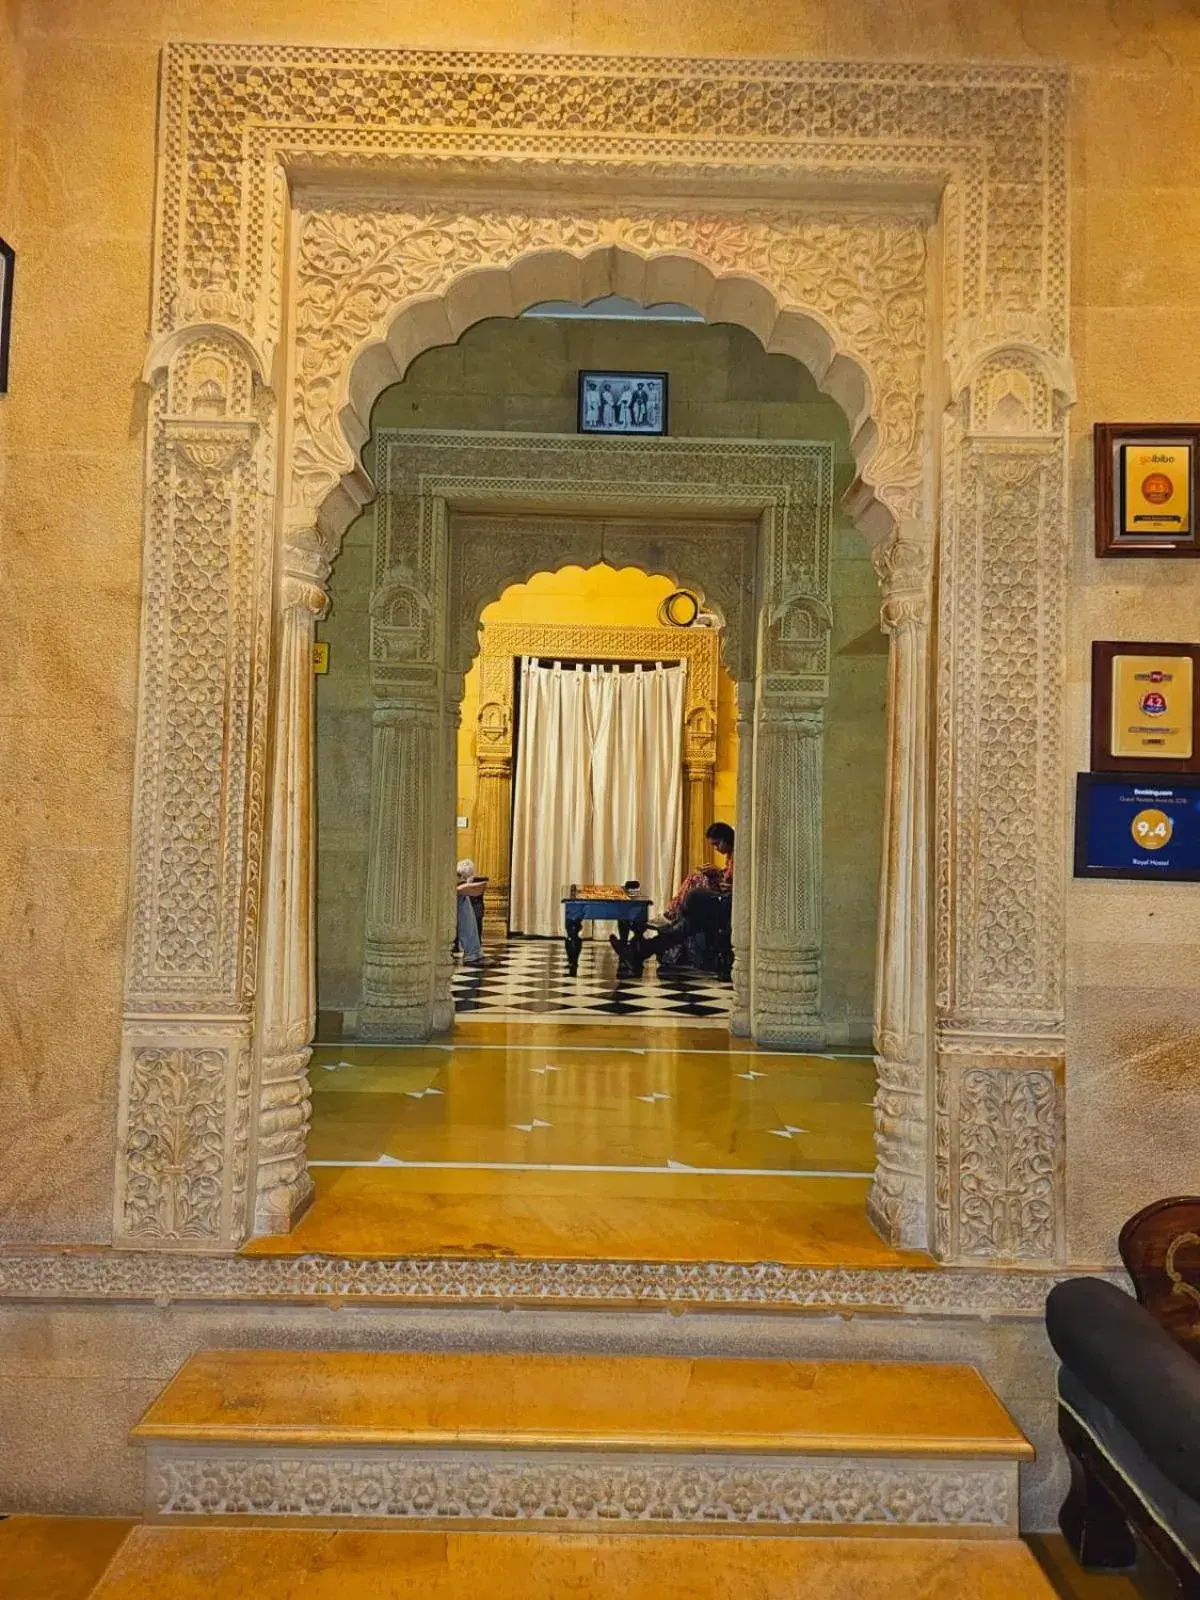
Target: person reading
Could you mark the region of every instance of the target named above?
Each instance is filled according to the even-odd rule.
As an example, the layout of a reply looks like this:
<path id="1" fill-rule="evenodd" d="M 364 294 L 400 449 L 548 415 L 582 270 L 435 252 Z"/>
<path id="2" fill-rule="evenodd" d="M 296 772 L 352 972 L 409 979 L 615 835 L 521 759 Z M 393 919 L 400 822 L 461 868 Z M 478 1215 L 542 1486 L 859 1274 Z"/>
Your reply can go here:
<path id="1" fill-rule="evenodd" d="M 707 829 L 706 839 L 725 863 L 720 867 L 703 867 L 690 872 L 665 912 L 665 924 L 651 931 L 642 942 L 643 955 L 660 957 L 695 938 L 702 943 L 706 960 L 711 961 L 729 946 L 734 869 L 735 831 L 730 825 L 717 821 Z"/>

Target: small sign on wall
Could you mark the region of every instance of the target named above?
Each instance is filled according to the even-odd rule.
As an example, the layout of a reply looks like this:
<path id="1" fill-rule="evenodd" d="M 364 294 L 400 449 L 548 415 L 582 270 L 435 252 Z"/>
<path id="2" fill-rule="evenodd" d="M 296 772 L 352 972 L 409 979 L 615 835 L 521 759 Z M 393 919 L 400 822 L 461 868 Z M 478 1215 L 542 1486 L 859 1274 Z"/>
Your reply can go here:
<path id="1" fill-rule="evenodd" d="M 313 673 L 318 674 L 327 674 L 329 670 L 330 656 L 330 644 L 325 641 L 316 641 L 313 645 Z"/>
<path id="2" fill-rule="evenodd" d="M 1176 881 L 1200 881 L 1200 778 L 1167 780 L 1147 776 L 1082 773 L 1077 776 L 1074 875 L 1080 877 Z"/>
<path id="3" fill-rule="evenodd" d="M 1096 424 L 1094 430 L 1096 555 L 1102 557 L 1200 557 L 1200 424 Z"/>
<path id="4" fill-rule="evenodd" d="M 1094 641 L 1092 648 L 1092 735 L 1091 766 L 1094 771 L 1200 773 L 1200 644 L 1164 642 Z"/>

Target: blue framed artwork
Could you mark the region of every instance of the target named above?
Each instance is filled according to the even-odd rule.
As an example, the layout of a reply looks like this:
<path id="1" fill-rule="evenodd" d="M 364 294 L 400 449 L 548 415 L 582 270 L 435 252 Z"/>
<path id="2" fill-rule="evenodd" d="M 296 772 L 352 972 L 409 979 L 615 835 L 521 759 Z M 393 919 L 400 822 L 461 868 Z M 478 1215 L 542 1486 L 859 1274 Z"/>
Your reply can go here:
<path id="1" fill-rule="evenodd" d="M 1081 773 L 1077 776 L 1074 875 L 1078 878 L 1105 878 L 1172 881 L 1200 881 L 1200 778 L 1161 779 L 1148 774 Z"/>

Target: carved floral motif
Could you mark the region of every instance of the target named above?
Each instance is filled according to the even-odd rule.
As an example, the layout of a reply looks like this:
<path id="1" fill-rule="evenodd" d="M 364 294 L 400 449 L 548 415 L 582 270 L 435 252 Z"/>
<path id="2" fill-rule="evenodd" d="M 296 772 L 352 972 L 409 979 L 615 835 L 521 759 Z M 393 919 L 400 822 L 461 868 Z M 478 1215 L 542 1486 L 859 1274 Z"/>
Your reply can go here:
<path id="1" fill-rule="evenodd" d="M 682 1529 L 809 1526 L 961 1527 L 996 1530 L 1012 1528 L 1016 1517 L 1016 1471 L 1009 1463 L 925 1463 L 860 1459 L 663 1457 L 607 1453 L 596 1455 L 440 1452 L 258 1451 L 236 1454 L 217 1449 L 198 1454 L 152 1446 L 148 1471 L 148 1515 L 167 1518 L 222 1517 L 286 1518 L 328 1516 L 429 1524 L 447 1521 L 469 1526 L 597 1527 L 673 1525 Z"/>
<path id="2" fill-rule="evenodd" d="M 127 1168 L 124 1199 L 124 1228 L 130 1239 L 213 1242 L 221 1235 L 227 1052 L 218 1049 L 146 1047 L 133 1052 L 128 1094 L 128 1132 L 125 1150 Z"/>

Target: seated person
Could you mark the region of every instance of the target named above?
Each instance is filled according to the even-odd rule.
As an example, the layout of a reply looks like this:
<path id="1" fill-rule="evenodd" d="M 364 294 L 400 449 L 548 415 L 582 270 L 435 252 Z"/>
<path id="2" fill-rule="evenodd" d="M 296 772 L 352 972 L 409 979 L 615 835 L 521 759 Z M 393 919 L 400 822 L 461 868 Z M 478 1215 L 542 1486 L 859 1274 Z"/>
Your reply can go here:
<path id="1" fill-rule="evenodd" d="M 468 858 L 457 862 L 457 943 L 462 953 L 465 967 L 483 966 L 483 956 L 478 919 L 476 914 L 472 889 L 477 884 L 475 863 Z"/>
<path id="2" fill-rule="evenodd" d="M 705 961 L 709 962 L 728 948 L 731 919 L 735 834 L 731 825 L 717 821 L 708 828 L 706 838 L 726 864 L 722 867 L 706 867 L 691 872 L 666 910 L 666 924 L 652 931 L 643 941 L 643 954 L 659 958 L 694 939 L 702 945 Z"/>

